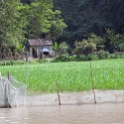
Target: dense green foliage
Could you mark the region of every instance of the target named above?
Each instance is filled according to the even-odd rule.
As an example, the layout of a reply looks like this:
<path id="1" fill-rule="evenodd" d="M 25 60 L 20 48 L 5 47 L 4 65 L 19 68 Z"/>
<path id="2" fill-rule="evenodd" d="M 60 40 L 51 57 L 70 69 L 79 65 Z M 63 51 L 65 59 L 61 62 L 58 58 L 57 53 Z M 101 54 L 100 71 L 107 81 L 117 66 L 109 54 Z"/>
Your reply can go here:
<path id="1" fill-rule="evenodd" d="M 59 45 L 62 41 L 69 45 L 71 52 L 73 49 L 77 49 L 75 45 L 77 41 L 78 42 L 85 41 L 81 44 L 85 45 L 89 46 L 88 45 L 92 46 L 91 43 L 96 46 L 96 51 L 103 50 L 111 52 L 124 51 L 124 12 L 124 0 L 119 0 L 80 0 L 2 0 L 0 3 L 0 57 L 5 59 L 5 56 L 11 56 L 15 54 L 16 57 L 16 52 L 21 44 L 26 45 L 28 38 L 50 38 L 53 42 L 57 42 Z M 88 53 L 89 47 L 85 54 L 90 53 L 95 50 L 95 49 Z"/>
<path id="2" fill-rule="evenodd" d="M 105 28 L 109 28 L 114 30 L 117 32 L 115 33 L 123 34 L 124 32 L 124 15 L 123 17 L 124 11 L 124 1 L 122 0 L 81 0 L 54 0 L 55 9 L 59 9 L 62 11 L 63 15 L 65 21 L 68 26 L 65 31 L 62 37 L 61 37 L 65 42 L 65 40 L 69 42 L 69 44 L 70 44 L 76 40 L 81 40 L 86 37 L 92 32 L 100 36 L 104 36 L 106 31 L 105 32 Z"/>
<path id="3" fill-rule="evenodd" d="M 86 61 L 94 60 L 109 59 L 122 59 L 124 58 L 124 54 L 120 53 L 115 53 L 111 54 L 107 51 L 101 50 L 93 54 L 93 53 L 86 55 L 85 54 L 81 55 L 80 54 L 74 55 L 69 55 L 69 54 L 65 52 L 66 50 L 65 46 L 64 49 L 63 48 L 59 49 L 59 55 L 56 55 L 56 57 L 49 59 L 51 58 L 45 58 L 28 61 L 20 60 L 4 60 L 0 61 L 0 66 L 4 66 L 11 65 L 11 66 L 18 65 L 23 65 L 34 64 L 43 63 L 41 64 L 45 63 L 49 63 L 62 62 L 71 62 Z M 64 52 L 62 53 L 61 53 L 62 51 Z"/>
<path id="4" fill-rule="evenodd" d="M 54 42 L 58 36 L 62 34 L 63 30 L 66 26 L 66 25 L 61 17 L 61 11 L 57 10 L 53 10 L 53 4 L 52 0 L 31 0 L 30 3 L 31 4 L 24 4 L 22 3 L 18 0 L 3 0 L 1 1 L 0 2 L 0 58 L 5 58 L 5 56 L 9 57 L 16 53 L 21 44 L 26 44 L 27 39 L 30 38 L 47 38 L 45 37 L 52 39 L 53 41 Z M 8 54 L 12 53 L 11 54 L 11 55 Z"/>
<path id="5" fill-rule="evenodd" d="M 29 12 L 28 15 L 29 22 L 28 29 L 29 30 L 28 34 L 29 36 L 27 37 L 34 38 L 44 38 L 48 37 L 52 39 L 54 43 L 54 40 L 55 42 L 57 36 L 59 36 L 62 32 L 64 27 L 65 29 L 66 25 L 61 18 L 60 13 L 61 15 L 61 11 L 57 10 L 53 11 L 53 5 L 52 0 L 47 0 L 43 1 L 45 0 L 39 1 L 38 0 L 36 1 L 31 3 L 30 6 Z"/>
<path id="6" fill-rule="evenodd" d="M 83 54 L 87 55 L 93 53 L 94 50 L 96 50 L 96 44 L 92 43 L 94 42 L 89 42 L 89 43 L 85 40 L 81 41 L 83 42 L 77 42 L 75 43 L 75 47 L 74 52 L 78 55 Z"/>
<path id="7" fill-rule="evenodd" d="M 23 29 L 26 27 L 27 23 L 27 19 L 25 14 L 24 11 L 25 8 L 22 3 L 21 3 L 17 0 L 7 0 L 3 2 L 2 0 L 0 3 L 0 7 L 1 5 L 0 10 L 0 55 L 3 49 L 5 51 L 2 53 L 8 52 L 9 54 L 10 50 L 9 49 L 13 48 L 11 47 L 17 48 L 25 39 L 24 33 Z"/>
<path id="8" fill-rule="evenodd" d="M 54 4 L 54 9 L 60 10 L 62 13 L 62 18 L 63 16 L 65 22 L 67 25 L 62 35 L 58 38 L 58 42 L 62 42 L 64 41 L 70 45 L 72 47 L 74 47 L 74 42 L 77 41 L 82 41 L 82 39 L 86 39 L 91 35 L 89 34 L 93 33 L 98 36 L 105 41 L 99 44 L 102 45 L 102 50 L 104 45 L 104 49 L 110 52 L 119 51 L 120 51 L 124 50 L 124 20 L 124 16 L 122 16 L 124 13 L 124 1 L 122 0 L 96 0 L 98 1 L 92 0 L 53 0 Z M 116 38 L 113 40 L 117 40 L 115 46 L 112 42 L 112 36 L 109 35 L 106 29 L 109 29 L 115 32 L 114 34 Z M 122 37 L 118 39 L 116 36 L 119 34 Z M 23 2 L 25 1 L 27 0 L 23 0 Z M 110 38 L 111 36 L 111 40 Z M 121 40 L 121 44 L 120 42 Z"/>
<path id="9" fill-rule="evenodd" d="M 8 66 L 0 66 L 0 68 L 2 75 L 6 75 L 9 70 L 12 76 L 13 76 L 19 81 L 26 83 L 28 91 L 29 90 L 45 92 L 56 92 L 56 82 L 58 82 L 60 87 L 60 91 L 76 91 L 91 90 L 92 88 L 91 76 L 90 69 L 90 62 L 67 62 L 63 63 L 54 63 L 34 64 L 28 65 Z M 124 89 L 124 79 L 123 81 L 124 73 L 124 60 L 122 59 L 113 59 L 109 60 L 106 60 L 92 61 L 92 66 L 94 85 L 95 83 L 95 89 L 101 89 L 105 90 L 110 89 L 114 90 L 115 89 Z"/>

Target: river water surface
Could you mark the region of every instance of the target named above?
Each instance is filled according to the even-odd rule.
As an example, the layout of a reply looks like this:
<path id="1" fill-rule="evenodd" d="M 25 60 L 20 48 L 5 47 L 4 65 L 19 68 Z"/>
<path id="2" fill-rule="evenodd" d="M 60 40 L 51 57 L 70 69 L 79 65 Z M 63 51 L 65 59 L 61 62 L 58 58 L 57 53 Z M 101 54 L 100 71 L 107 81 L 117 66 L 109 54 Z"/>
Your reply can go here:
<path id="1" fill-rule="evenodd" d="M 32 106 L 13 108 L 1 108 L 0 111 L 0 124 L 124 124 L 124 104 L 120 103 L 116 103 L 112 104 L 105 103 L 103 104 L 93 104 L 75 105 L 63 105 L 59 106 L 55 105 L 49 106 Z"/>

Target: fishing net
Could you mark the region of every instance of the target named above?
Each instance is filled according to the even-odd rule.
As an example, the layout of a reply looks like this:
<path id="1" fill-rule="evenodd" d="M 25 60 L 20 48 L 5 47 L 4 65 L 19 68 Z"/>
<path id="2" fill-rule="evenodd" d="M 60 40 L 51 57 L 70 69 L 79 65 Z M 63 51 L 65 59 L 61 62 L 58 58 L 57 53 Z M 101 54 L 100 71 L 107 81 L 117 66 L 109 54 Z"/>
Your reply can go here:
<path id="1" fill-rule="evenodd" d="M 25 104 L 26 96 L 26 85 L 21 82 L 17 81 L 14 77 L 10 76 L 8 80 L 8 77 L 1 77 L 0 80 L 0 107 L 15 107 L 19 105 L 23 105 Z"/>

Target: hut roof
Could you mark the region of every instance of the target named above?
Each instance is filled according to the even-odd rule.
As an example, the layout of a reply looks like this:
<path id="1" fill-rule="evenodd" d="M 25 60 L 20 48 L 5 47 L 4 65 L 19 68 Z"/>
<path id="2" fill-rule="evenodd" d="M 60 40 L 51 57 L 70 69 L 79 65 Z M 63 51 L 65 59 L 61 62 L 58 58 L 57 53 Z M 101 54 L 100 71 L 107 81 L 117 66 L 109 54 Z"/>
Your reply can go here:
<path id="1" fill-rule="evenodd" d="M 52 46 L 53 44 L 51 40 L 47 39 L 28 39 L 29 45 L 33 47 L 34 45 L 34 47 L 37 46 Z"/>

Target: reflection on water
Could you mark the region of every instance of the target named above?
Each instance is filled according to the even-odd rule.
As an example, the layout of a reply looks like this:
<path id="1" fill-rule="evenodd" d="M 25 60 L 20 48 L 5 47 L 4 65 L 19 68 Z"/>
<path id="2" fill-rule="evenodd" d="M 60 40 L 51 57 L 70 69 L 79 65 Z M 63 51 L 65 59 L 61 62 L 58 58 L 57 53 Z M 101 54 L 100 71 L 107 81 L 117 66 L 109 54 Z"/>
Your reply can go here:
<path id="1" fill-rule="evenodd" d="M 124 124 L 124 118 L 123 120 L 124 114 L 124 104 L 103 104 L 89 105 L 83 104 L 85 105 L 72 105 L 54 106 L 32 106 L 16 108 L 10 108 L 12 109 L 6 108 L 7 109 L 1 108 L 0 111 L 0 124 Z"/>

